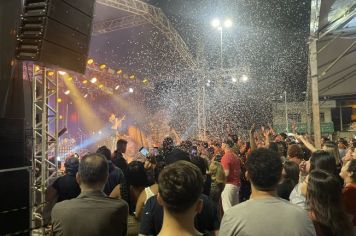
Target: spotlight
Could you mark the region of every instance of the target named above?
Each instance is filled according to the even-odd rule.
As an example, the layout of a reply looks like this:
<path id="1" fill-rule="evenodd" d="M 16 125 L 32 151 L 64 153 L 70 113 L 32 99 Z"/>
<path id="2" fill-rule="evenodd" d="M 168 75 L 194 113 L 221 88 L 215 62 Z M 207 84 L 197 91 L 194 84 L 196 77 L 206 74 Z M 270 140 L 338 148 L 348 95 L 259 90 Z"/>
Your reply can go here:
<path id="1" fill-rule="evenodd" d="M 53 76 L 54 74 L 54 72 L 52 71 L 50 71 L 46 74 L 49 76 Z"/>
<path id="2" fill-rule="evenodd" d="M 118 84 L 115 88 L 115 90 L 118 90 L 120 87 Z"/>
<path id="3" fill-rule="evenodd" d="M 68 74 L 64 71 L 58 71 L 59 74 L 62 75 L 62 76 Z"/>
<path id="4" fill-rule="evenodd" d="M 232 78 L 232 82 L 235 83 L 237 82 L 237 78 L 233 77 Z"/>
<path id="5" fill-rule="evenodd" d="M 210 87 L 210 83 L 209 82 L 205 85 L 209 87 Z"/>
<path id="6" fill-rule="evenodd" d="M 59 115 L 59 119 L 63 119 L 63 116 L 61 115 Z"/>
<path id="7" fill-rule="evenodd" d="M 121 69 L 116 72 L 116 73 L 120 75 L 120 73 L 121 75 L 123 71 Z"/>
<path id="8" fill-rule="evenodd" d="M 98 134 L 101 135 L 102 133 L 102 131 L 98 131 Z"/>
<path id="9" fill-rule="evenodd" d="M 221 26 L 221 24 L 219 19 L 217 18 L 213 19 L 213 21 L 211 23 L 214 28 L 222 27 Z"/>
<path id="10" fill-rule="evenodd" d="M 142 81 L 144 84 L 148 83 L 148 81 L 149 80 L 145 79 Z"/>
<path id="11" fill-rule="evenodd" d="M 84 98 L 87 98 L 88 94 L 86 94 L 85 93 Z"/>
<path id="12" fill-rule="evenodd" d="M 248 79 L 249 79 L 247 75 L 242 75 L 241 80 L 244 82 L 248 81 Z"/>
<path id="13" fill-rule="evenodd" d="M 233 24 L 231 19 L 228 19 L 224 21 L 224 26 L 225 28 L 229 28 L 232 27 L 232 23 Z"/>
<path id="14" fill-rule="evenodd" d="M 89 65 L 93 64 L 94 60 L 92 59 L 88 59 L 87 62 L 88 66 Z"/>
<path id="15" fill-rule="evenodd" d="M 82 82 L 83 84 L 87 84 L 88 82 L 88 80 L 83 80 Z"/>
<path id="16" fill-rule="evenodd" d="M 66 90 L 64 93 L 65 95 L 69 95 L 70 94 L 70 90 Z"/>
<path id="17" fill-rule="evenodd" d="M 135 79 L 135 75 L 132 75 L 128 78 L 132 79 Z"/>
<path id="18" fill-rule="evenodd" d="M 133 88 L 129 88 L 129 93 L 133 93 L 134 92 Z"/>
<path id="19" fill-rule="evenodd" d="M 37 72 L 40 70 L 40 66 L 36 65 L 35 65 L 34 69 L 36 73 Z"/>
<path id="20" fill-rule="evenodd" d="M 210 80 L 206 81 L 209 83 L 212 81 Z"/>
<path id="21" fill-rule="evenodd" d="M 72 77 L 68 77 L 67 79 L 68 81 L 72 81 L 74 79 Z"/>
<path id="22" fill-rule="evenodd" d="M 89 81 L 92 83 L 96 83 L 97 82 L 97 78 L 95 77 L 94 77 Z"/>
<path id="23" fill-rule="evenodd" d="M 104 86 L 105 85 L 101 84 L 100 83 L 99 88 L 103 88 Z"/>
<path id="24" fill-rule="evenodd" d="M 59 98 L 57 100 L 58 103 L 62 102 L 62 100 L 63 99 Z"/>
<path id="25" fill-rule="evenodd" d="M 106 68 L 106 65 L 104 64 L 102 64 L 98 67 L 102 70 Z"/>

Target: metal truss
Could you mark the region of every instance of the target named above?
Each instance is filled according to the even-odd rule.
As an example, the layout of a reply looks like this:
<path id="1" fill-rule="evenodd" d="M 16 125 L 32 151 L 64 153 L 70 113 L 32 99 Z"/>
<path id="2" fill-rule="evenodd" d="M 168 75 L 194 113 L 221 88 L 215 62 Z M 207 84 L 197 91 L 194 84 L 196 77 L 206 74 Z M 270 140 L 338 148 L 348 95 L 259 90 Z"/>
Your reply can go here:
<path id="1" fill-rule="evenodd" d="M 186 44 L 180 35 L 170 22 L 162 10 L 144 2 L 137 0 L 97 0 L 97 2 L 103 5 L 111 7 L 138 15 L 142 17 L 147 21 L 160 30 L 164 35 L 173 45 L 175 49 L 180 55 L 181 57 L 190 68 L 197 68 L 197 64 L 193 57 L 190 53 L 188 48 Z"/>
<path id="2" fill-rule="evenodd" d="M 31 188 L 32 224 L 32 228 L 41 227 L 41 232 L 43 236 L 45 233 L 45 220 L 42 215 L 45 204 L 45 193 L 49 180 L 57 175 L 58 133 L 58 77 L 58 73 L 44 67 L 40 67 L 37 65 L 33 65 L 32 83 L 33 89 L 32 94 L 33 100 L 32 105 L 33 139 L 32 173 L 31 184 Z M 53 157 L 53 162 L 49 161 L 49 157 Z"/>
<path id="3" fill-rule="evenodd" d="M 130 16 L 126 16 L 114 19 L 107 20 L 96 22 L 93 25 L 93 33 L 91 33 L 95 36 L 96 35 L 108 33 L 115 31 L 117 31 L 123 29 L 131 28 L 147 24 L 147 20 L 143 18 L 139 15 L 128 15 Z"/>

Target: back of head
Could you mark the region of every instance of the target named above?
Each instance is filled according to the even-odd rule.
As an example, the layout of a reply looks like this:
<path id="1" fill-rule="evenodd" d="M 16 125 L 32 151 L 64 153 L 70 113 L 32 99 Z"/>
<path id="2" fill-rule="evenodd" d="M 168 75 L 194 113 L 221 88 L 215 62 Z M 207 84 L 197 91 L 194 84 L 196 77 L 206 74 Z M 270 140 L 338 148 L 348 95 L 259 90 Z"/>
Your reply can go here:
<path id="1" fill-rule="evenodd" d="M 159 177 L 158 183 L 159 187 L 159 192 L 160 196 L 164 202 L 166 209 L 171 212 L 176 213 L 180 213 L 184 212 L 193 206 L 198 200 L 202 192 L 203 188 L 203 177 L 200 170 L 193 164 L 189 162 L 185 161 L 178 161 L 164 168 Z"/>
<path id="2" fill-rule="evenodd" d="M 123 139 L 119 139 L 116 144 L 116 149 L 119 151 L 121 151 L 123 147 L 127 145 L 128 141 L 127 143 L 127 140 Z"/>
<path id="3" fill-rule="evenodd" d="M 191 162 L 199 168 L 203 176 L 206 175 L 207 169 L 207 164 L 204 159 L 198 156 L 192 156 L 191 158 Z"/>
<path id="4" fill-rule="evenodd" d="M 289 146 L 288 149 L 287 155 L 292 158 L 294 157 L 302 160 L 304 156 L 304 154 L 302 148 L 297 144 L 293 144 Z"/>
<path id="5" fill-rule="evenodd" d="M 211 179 L 216 182 L 221 183 L 225 183 L 226 181 L 226 176 L 224 172 L 224 170 L 222 166 L 219 162 L 215 161 L 212 161 L 209 167 L 209 172 L 211 176 Z"/>
<path id="6" fill-rule="evenodd" d="M 165 163 L 163 162 L 157 162 L 157 163 L 154 168 L 154 179 L 157 184 L 158 182 L 159 175 L 164 168 L 165 167 Z"/>
<path id="7" fill-rule="evenodd" d="M 76 157 L 76 156 L 72 156 L 67 159 L 66 159 L 64 164 L 65 168 L 65 172 L 71 175 L 75 175 L 78 171 L 79 165 L 79 158 Z"/>
<path id="8" fill-rule="evenodd" d="M 246 164 L 246 168 L 248 172 L 248 175 L 253 185 L 257 190 L 264 191 L 271 191 L 275 189 L 281 177 L 282 169 L 282 161 L 278 154 L 278 153 L 265 148 L 259 148 L 252 152 L 250 157 L 247 160 Z"/>
<path id="9" fill-rule="evenodd" d="M 339 153 L 338 148 L 336 143 L 331 141 L 327 141 L 324 143 L 323 150 L 327 151 L 332 157 L 333 157 L 336 164 L 339 165 L 341 164 L 341 158 Z"/>
<path id="10" fill-rule="evenodd" d="M 96 152 L 97 153 L 102 154 L 107 160 L 111 160 L 111 153 L 110 148 L 109 150 L 106 146 L 102 146 L 98 148 Z"/>
<path id="11" fill-rule="evenodd" d="M 104 186 L 107 180 L 108 174 L 108 166 L 106 158 L 102 155 L 97 153 L 93 153 L 91 154 L 85 155 L 81 160 L 78 173 L 80 178 L 80 182 L 84 184 L 89 187 L 95 187 L 100 185 Z"/>
<path id="12" fill-rule="evenodd" d="M 350 160 L 348 164 L 347 171 L 348 172 L 351 174 L 350 177 L 352 182 L 355 183 L 356 183 L 356 159 L 351 159 L 353 160 Z"/>
<path id="13" fill-rule="evenodd" d="M 147 174 L 145 170 L 144 165 L 142 162 L 138 161 L 133 161 L 129 163 L 128 168 L 128 174 L 127 178 L 128 183 L 132 186 L 139 187 L 146 187 L 148 184 Z"/>
<path id="14" fill-rule="evenodd" d="M 313 153 L 310 159 L 310 171 L 317 169 L 323 170 L 329 172 L 327 173 L 336 174 L 337 172 L 336 163 L 334 157 L 331 156 L 329 152 L 321 150 L 320 150 Z"/>
<path id="15" fill-rule="evenodd" d="M 298 183 L 299 179 L 299 165 L 292 161 L 286 161 L 283 163 L 283 167 L 285 174 L 284 179 L 289 179 L 295 186 Z"/>
<path id="16" fill-rule="evenodd" d="M 174 163 L 181 160 L 188 161 L 190 161 L 190 157 L 189 153 L 186 152 L 182 150 L 178 149 L 174 149 L 166 156 L 165 161 L 167 165 Z"/>
<path id="17" fill-rule="evenodd" d="M 333 235 L 350 235 L 351 229 L 351 225 L 342 205 L 342 199 L 341 197 L 342 187 L 336 176 L 323 170 L 314 170 L 309 173 L 307 189 L 306 200 L 307 205 L 309 209 L 315 216 L 316 220 L 322 224 L 331 228 Z"/>

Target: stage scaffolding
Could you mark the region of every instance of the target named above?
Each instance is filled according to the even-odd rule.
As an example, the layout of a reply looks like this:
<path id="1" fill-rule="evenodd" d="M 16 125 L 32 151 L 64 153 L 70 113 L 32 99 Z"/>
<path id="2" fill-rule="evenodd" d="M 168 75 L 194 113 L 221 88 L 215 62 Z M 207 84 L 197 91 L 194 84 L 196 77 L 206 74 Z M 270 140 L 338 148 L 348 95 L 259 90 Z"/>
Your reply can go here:
<path id="1" fill-rule="evenodd" d="M 57 176 L 58 166 L 57 158 L 58 150 L 58 80 L 60 72 L 37 65 L 33 65 L 32 76 L 32 114 L 33 136 L 32 174 L 31 179 L 31 185 L 32 229 L 39 228 L 37 232 L 41 235 L 45 235 L 45 228 L 46 220 L 43 215 L 44 208 L 46 204 L 45 193 L 50 180 Z"/>

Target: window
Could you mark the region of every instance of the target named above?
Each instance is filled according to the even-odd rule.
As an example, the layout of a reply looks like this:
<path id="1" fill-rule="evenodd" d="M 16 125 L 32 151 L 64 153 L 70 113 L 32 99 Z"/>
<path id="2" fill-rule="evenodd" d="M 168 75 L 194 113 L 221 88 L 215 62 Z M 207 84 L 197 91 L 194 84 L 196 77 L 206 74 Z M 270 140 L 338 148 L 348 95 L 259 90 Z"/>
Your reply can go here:
<path id="1" fill-rule="evenodd" d="M 320 114 L 320 122 L 323 123 L 325 122 L 325 114 L 326 113 L 322 112 Z"/>

